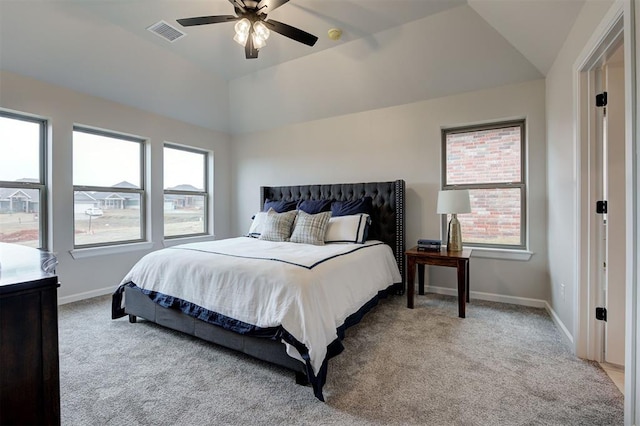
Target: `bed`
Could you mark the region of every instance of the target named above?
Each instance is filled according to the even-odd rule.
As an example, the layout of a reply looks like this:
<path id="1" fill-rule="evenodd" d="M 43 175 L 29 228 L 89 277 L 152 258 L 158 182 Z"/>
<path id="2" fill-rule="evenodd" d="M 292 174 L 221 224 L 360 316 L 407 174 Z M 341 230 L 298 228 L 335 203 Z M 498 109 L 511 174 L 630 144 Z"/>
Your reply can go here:
<path id="1" fill-rule="evenodd" d="M 260 191 L 260 206 L 277 203 L 299 206 L 324 200 L 343 205 L 366 200 L 370 202 L 368 213 L 370 220 L 361 242 L 341 242 L 318 246 L 290 242 L 268 241 L 247 236 L 204 243 L 185 244 L 153 252 L 141 259 L 126 276 L 113 295 L 112 319 L 128 316 L 130 322 L 135 323 L 138 317 L 241 352 L 259 359 L 293 370 L 298 383 L 312 385 L 315 396 L 324 402 L 322 390 L 327 376 L 328 360 L 343 351 L 344 330 L 358 322 L 384 296 L 404 293 L 405 270 L 404 255 L 404 180 L 386 182 L 263 187 Z M 295 215 L 294 234 L 305 217 L 301 212 Z M 274 214 L 281 219 L 286 215 L 271 211 L 257 213 L 263 217 Z M 206 269 L 193 266 L 195 262 L 206 264 Z"/>

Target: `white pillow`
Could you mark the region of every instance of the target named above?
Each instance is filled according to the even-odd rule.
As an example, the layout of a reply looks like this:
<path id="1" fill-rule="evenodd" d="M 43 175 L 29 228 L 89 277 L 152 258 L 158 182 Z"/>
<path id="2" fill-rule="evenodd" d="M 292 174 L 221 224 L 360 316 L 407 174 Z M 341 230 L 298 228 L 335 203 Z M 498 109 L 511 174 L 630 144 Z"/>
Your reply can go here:
<path id="1" fill-rule="evenodd" d="M 267 216 L 267 212 L 259 212 L 255 214 L 247 236 L 257 238 L 261 235 L 265 221 L 266 223 Z"/>
<path id="2" fill-rule="evenodd" d="M 365 242 L 367 237 L 368 227 L 370 223 L 370 215 L 362 213 L 360 214 L 335 217 L 331 217 L 327 226 L 327 230 L 325 236 L 325 243 L 333 243 L 342 242 L 359 243 L 361 244 Z"/>

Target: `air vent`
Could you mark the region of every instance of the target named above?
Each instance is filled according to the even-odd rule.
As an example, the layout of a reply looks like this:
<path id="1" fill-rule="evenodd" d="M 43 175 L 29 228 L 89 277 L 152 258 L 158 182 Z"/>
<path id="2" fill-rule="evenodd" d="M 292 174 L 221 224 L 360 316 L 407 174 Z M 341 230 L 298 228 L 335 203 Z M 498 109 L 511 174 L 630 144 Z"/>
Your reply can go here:
<path id="1" fill-rule="evenodd" d="M 146 28 L 151 32 L 155 34 L 172 43 L 186 35 L 186 33 L 184 33 L 162 20 Z"/>

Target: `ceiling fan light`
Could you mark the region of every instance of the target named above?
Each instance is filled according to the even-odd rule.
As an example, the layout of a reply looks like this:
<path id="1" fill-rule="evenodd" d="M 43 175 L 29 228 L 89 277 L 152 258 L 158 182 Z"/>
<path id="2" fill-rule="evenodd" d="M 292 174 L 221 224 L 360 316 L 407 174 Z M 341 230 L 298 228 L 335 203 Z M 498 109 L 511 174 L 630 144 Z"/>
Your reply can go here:
<path id="1" fill-rule="evenodd" d="M 237 32 L 233 39 L 235 41 L 242 46 L 245 46 L 248 39 L 248 33 L 239 33 Z"/>
<path id="2" fill-rule="evenodd" d="M 266 46 L 266 40 L 257 33 L 253 31 L 252 35 L 254 48 L 259 50 L 260 49 Z"/>
<path id="3" fill-rule="evenodd" d="M 269 38 L 270 32 L 266 25 L 261 21 L 255 21 L 253 25 L 254 32 L 260 36 L 263 40 L 267 40 Z"/>
<path id="4" fill-rule="evenodd" d="M 251 27 L 251 23 L 248 18 L 243 18 L 236 23 L 234 27 L 235 31 L 237 35 L 243 34 L 244 35 L 248 35 L 249 32 Z"/>

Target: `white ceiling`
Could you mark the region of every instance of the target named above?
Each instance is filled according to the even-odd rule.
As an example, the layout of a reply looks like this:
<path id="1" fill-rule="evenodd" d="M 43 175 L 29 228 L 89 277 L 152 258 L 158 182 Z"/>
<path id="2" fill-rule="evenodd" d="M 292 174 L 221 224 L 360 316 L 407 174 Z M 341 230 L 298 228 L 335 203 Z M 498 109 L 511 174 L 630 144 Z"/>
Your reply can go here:
<path id="1" fill-rule="evenodd" d="M 189 1 L 173 1 L 143 0 L 139 1 L 85 1 L 82 7 L 110 23 L 120 27 L 129 33 L 177 53 L 190 61 L 228 80 L 326 49 L 334 47 L 337 43 L 328 39 L 327 30 L 337 26 L 343 30 L 343 43 L 371 35 L 395 26 L 464 4 L 464 0 L 437 0 L 433 1 L 415 0 L 293 0 L 270 13 L 268 17 L 288 24 L 318 36 L 318 41 L 312 48 L 275 33 L 267 41 L 267 45 L 259 55 L 258 60 L 246 60 L 243 48 L 232 41 L 234 23 L 222 23 L 184 28 L 175 22 L 177 18 L 217 15 L 235 15 L 233 7 L 229 0 Z M 189 35 L 171 46 L 165 41 L 147 32 L 145 28 L 161 19 Z"/>
<path id="2" fill-rule="evenodd" d="M 307 84 L 333 86 L 334 81 L 327 81 L 327 71 L 333 70 L 342 78 L 351 78 L 358 87 L 359 75 L 369 74 L 372 66 L 405 73 L 408 80 L 427 81 L 434 76 L 438 89 L 420 92 L 421 97 L 444 96 L 464 90 L 476 90 L 501 83 L 491 76 L 472 78 L 459 71 L 469 67 L 469 53 L 457 35 L 463 34 L 476 52 L 481 45 L 488 57 L 500 64 L 505 84 L 545 76 L 586 0 L 293 0 L 270 13 L 269 17 L 309 32 L 320 38 L 313 48 L 273 33 L 257 59 L 245 60 L 243 49 L 232 40 L 233 23 L 225 23 L 183 28 L 174 20 L 187 17 L 234 14 L 233 6 L 226 0 L 0 0 L 0 68 L 213 129 L 234 133 L 268 127 L 264 122 L 252 127 L 240 115 L 252 91 L 266 91 L 275 110 L 284 86 L 278 78 L 281 74 L 300 77 Z M 351 96 L 365 94 L 376 84 L 377 98 L 363 101 L 345 99 L 336 113 L 345 113 L 416 101 L 413 90 L 387 85 L 381 79 L 369 82 Z M 149 32 L 146 28 L 162 19 L 184 31 L 188 35 L 171 43 Z M 286 117 L 269 117 L 273 125 L 325 117 L 336 109 L 328 106 L 321 112 L 310 111 L 306 115 L 287 121 Z M 337 42 L 329 39 L 326 32 L 331 28 L 341 28 L 344 36 Z M 460 76 L 458 80 L 444 79 L 433 70 L 436 65 L 448 74 Z M 478 67 L 485 72 L 493 72 L 490 67 Z M 402 63 L 384 63 L 402 58 Z M 495 49 L 505 53 L 499 57 Z"/>

